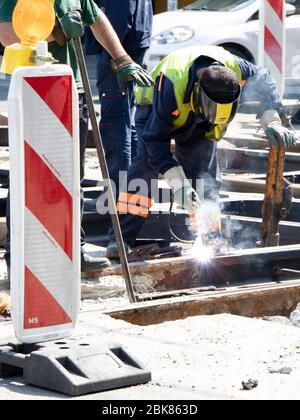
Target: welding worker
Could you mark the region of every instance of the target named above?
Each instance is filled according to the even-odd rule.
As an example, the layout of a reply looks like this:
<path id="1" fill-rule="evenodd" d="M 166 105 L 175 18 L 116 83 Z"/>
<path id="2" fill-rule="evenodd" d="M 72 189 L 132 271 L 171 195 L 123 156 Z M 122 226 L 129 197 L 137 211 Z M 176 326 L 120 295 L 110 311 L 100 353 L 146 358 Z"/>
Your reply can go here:
<path id="1" fill-rule="evenodd" d="M 72 38 L 77 38 L 82 36 L 84 31 L 84 26 L 89 26 L 99 43 L 107 50 L 111 57 L 116 77 L 119 83 L 123 85 L 129 81 L 135 82 L 141 86 L 150 86 L 151 80 L 145 70 L 133 61 L 123 48 L 117 35 L 106 17 L 93 0 L 56 0 L 54 5 L 57 18 L 55 26 L 51 35 L 48 40 L 49 44 L 49 50 L 57 61 L 62 64 L 67 64 L 72 67 L 79 95 L 80 131 L 80 170 L 81 180 L 84 176 L 84 158 L 87 140 L 88 128 L 88 112 L 80 73 Z M 19 41 L 14 32 L 12 24 L 12 16 L 17 0 L 1 0 L 0 5 L 0 41 L 5 47 Z M 82 270 L 91 270 L 108 267 L 110 263 L 107 258 L 99 258 L 93 257 L 88 254 L 81 247 L 81 262 Z M 9 268 L 10 260 L 9 243 L 6 258 Z M 84 246 L 84 233 L 82 229 L 82 236 L 81 241 Z"/>
<path id="2" fill-rule="evenodd" d="M 115 73 L 111 66 L 111 59 L 107 51 L 92 38 L 87 30 L 85 35 L 86 41 L 86 53 L 91 54 L 97 54 L 97 84 L 101 109 L 100 130 L 105 151 L 110 177 L 114 181 L 117 191 L 119 190 L 119 175 L 121 171 L 127 171 L 136 153 L 137 139 L 134 123 L 135 106 L 134 89 L 134 83 L 127 83 L 121 90 Z M 143 64 L 144 56 L 151 43 L 153 13 L 152 2 L 148 0 L 96 0 L 115 30 L 125 50 L 139 65 Z"/>
<path id="3" fill-rule="evenodd" d="M 235 116 L 242 92 L 260 103 L 258 117 L 267 137 L 271 143 L 280 144 L 287 148 L 295 144 L 296 140 L 294 133 L 282 125 L 279 115 L 283 106 L 274 81 L 267 70 L 235 56 L 220 47 L 212 46 L 195 46 L 173 52 L 161 61 L 151 74 L 156 86 L 150 88 L 138 89 L 136 95 L 138 106 L 136 114 L 136 127 L 138 135 L 138 154 L 129 171 L 127 185 L 122 186 L 118 206 L 125 245 L 128 253 L 133 245 L 148 215 L 152 204 L 151 181 L 161 176 L 171 188 L 174 202 L 181 208 L 192 214 L 199 209 L 202 197 L 210 202 L 217 201 L 220 187 L 219 172 L 216 155 L 216 144 L 224 135 L 228 126 Z M 116 258 L 118 254 L 114 235 L 111 229 L 107 254 L 108 258 Z M 136 179 L 143 179 L 147 185 L 147 191 L 136 191 Z M 176 158 L 172 155 L 170 149 L 171 139 L 175 139 L 176 149 Z M 196 190 L 198 180 L 202 180 L 199 184 L 201 191 Z"/>

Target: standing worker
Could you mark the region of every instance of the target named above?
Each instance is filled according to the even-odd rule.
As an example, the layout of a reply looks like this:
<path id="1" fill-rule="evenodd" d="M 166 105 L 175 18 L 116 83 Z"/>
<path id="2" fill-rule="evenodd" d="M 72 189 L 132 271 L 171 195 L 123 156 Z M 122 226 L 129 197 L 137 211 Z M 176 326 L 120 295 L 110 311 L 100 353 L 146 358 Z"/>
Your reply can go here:
<path id="1" fill-rule="evenodd" d="M 114 182 L 118 193 L 119 187 L 119 172 L 127 171 L 136 153 L 137 141 L 134 120 L 135 109 L 134 86 L 132 82 L 127 84 L 120 88 L 115 72 L 111 66 L 111 59 L 107 51 L 103 48 L 87 32 L 86 49 L 87 54 L 97 54 L 97 84 L 101 108 L 100 130 L 105 151 L 110 177 Z M 151 0 L 96 0 L 115 30 L 124 48 L 136 63 L 142 66 L 145 53 L 151 42 L 153 11 Z"/>
<path id="2" fill-rule="evenodd" d="M 161 174 L 172 190 L 174 203 L 191 214 L 200 212 L 200 197 L 196 188 L 198 179 L 203 190 L 205 200 L 217 201 L 219 193 L 218 168 L 216 153 L 216 144 L 224 135 L 229 124 L 233 119 L 236 113 L 242 90 L 260 103 L 258 117 L 269 141 L 279 143 L 288 148 L 296 142 L 294 133 L 283 127 L 279 116 L 283 107 L 274 81 L 269 72 L 231 54 L 222 48 L 213 46 L 196 46 L 176 51 L 166 57 L 151 73 L 156 86 L 145 89 L 138 89 L 136 94 L 138 106 L 136 116 L 136 124 L 138 135 L 138 154 L 129 171 L 128 180 L 134 187 L 122 186 L 118 206 L 125 245 L 128 253 L 133 245 L 140 230 L 149 213 L 151 205 L 151 182 Z M 110 241 L 107 251 L 108 258 L 117 258 L 118 252 L 113 233 L 110 230 Z M 136 179 L 142 179 L 147 191 L 136 191 Z M 176 159 L 171 155 L 170 144 L 173 137 L 176 144 Z"/>
<path id="3" fill-rule="evenodd" d="M 49 44 L 49 51 L 58 62 L 62 64 L 67 64 L 72 67 L 79 95 L 80 129 L 80 170 L 81 180 L 84 176 L 84 159 L 87 140 L 88 128 L 88 112 L 85 98 L 84 91 L 72 38 L 77 38 L 82 36 L 84 31 L 84 25 L 90 27 L 99 43 L 107 50 L 111 57 L 118 82 L 123 85 L 130 81 L 135 82 L 141 86 L 151 86 L 151 80 L 146 72 L 127 55 L 109 21 L 93 0 L 56 0 L 54 5 L 56 14 L 56 23 L 52 33 L 48 40 Z M 6 46 L 20 41 L 14 32 L 12 24 L 12 16 L 17 0 L 1 0 L 0 5 L 0 42 Z M 93 270 L 106 267 L 110 265 L 109 261 L 105 258 L 97 258 L 89 256 L 81 247 L 81 260 L 82 270 Z M 9 268 L 10 262 L 10 251 L 8 242 L 6 256 L 6 260 Z M 84 233 L 82 230 L 82 236 L 81 241 L 84 246 Z"/>

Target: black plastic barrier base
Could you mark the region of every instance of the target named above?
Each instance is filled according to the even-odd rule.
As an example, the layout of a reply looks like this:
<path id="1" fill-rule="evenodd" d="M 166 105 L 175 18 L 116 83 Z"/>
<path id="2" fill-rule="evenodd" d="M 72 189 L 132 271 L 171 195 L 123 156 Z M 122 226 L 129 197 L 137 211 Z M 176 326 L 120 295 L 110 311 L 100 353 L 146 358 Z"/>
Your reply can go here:
<path id="1" fill-rule="evenodd" d="M 72 339 L 29 345 L 20 345 L 10 344 L 0 347 L 0 365 L 2 377 L 8 377 L 22 375 L 26 384 L 66 394 L 70 396 L 77 396 L 146 383 L 151 380 L 151 373 L 125 349 L 119 345 L 108 345 L 100 341 L 92 341 Z"/>

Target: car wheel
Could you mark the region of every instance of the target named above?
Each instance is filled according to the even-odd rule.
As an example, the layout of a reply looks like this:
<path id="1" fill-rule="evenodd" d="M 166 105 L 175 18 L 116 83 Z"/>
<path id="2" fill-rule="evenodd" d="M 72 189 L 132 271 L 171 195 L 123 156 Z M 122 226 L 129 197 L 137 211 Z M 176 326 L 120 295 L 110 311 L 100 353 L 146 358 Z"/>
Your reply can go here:
<path id="1" fill-rule="evenodd" d="M 250 53 L 245 49 L 243 47 L 228 45 L 221 45 L 221 46 L 234 55 L 235 55 L 241 58 L 249 61 L 252 63 L 254 63 L 254 59 Z"/>

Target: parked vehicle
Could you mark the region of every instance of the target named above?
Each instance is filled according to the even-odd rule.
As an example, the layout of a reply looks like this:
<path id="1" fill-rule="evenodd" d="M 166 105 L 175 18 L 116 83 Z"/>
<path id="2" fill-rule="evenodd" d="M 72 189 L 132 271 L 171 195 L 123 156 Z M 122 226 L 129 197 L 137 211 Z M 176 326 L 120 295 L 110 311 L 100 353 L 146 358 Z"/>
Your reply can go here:
<path id="1" fill-rule="evenodd" d="M 224 47 L 233 53 L 258 64 L 259 15 L 260 0 L 199 0 L 184 8 L 176 11 L 159 14 L 154 17 L 152 44 L 146 56 L 146 64 L 149 69 L 154 68 L 162 58 L 177 49 L 197 44 L 218 45 Z M 300 93 L 300 0 L 289 0 L 286 6 L 287 13 L 286 26 L 287 35 L 286 80 L 287 92 Z"/>

